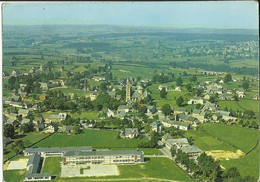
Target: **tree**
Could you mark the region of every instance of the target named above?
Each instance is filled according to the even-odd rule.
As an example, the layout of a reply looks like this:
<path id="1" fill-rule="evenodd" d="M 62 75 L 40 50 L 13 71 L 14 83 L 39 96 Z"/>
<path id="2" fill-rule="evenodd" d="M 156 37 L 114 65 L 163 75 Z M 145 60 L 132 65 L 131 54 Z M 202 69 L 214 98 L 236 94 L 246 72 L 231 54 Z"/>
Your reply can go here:
<path id="1" fill-rule="evenodd" d="M 244 90 L 248 90 L 249 86 L 250 86 L 250 82 L 247 80 L 246 80 L 242 83 L 242 87 Z"/>
<path id="2" fill-rule="evenodd" d="M 167 92 L 165 88 L 163 88 L 160 92 L 160 97 L 162 98 L 166 98 Z"/>
<path id="3" fill-rule="evenodd" d="M 190 93 L 192 91 L 192 87 L 190 83 L 189 82 L 186 86 L 186 88 Z"/>
<path id="4" fill-rule="evenodd" d="M 240 177 L 240 174 L 237 168 L 236 167 L 232 167 L 230 168 L 225 172 L 224 176 L 227 178 L 231 178 Z"/>
<path id="5" fill-rule="evenodd" d="M 13 138 L 15 134 L 15 132 L 14 128 L 12 124 L 5 124 L 4 127 L 4 136 L 7 137 Z"/>
<path id="6" fill-rule="evenodd" d="M 191 136 L 187 139 L 189 144 L 192 145 L 194 144 L 194 138 Z"/>
<path id="7" fill-rule="evenodd" d="M 194 75 L 190 78 L 190 82 L 196 82 L 197 81 L 197 77 Z"/>
<path id="8" fill-rule="evenodd" d="M 166 104 L 162 106 L 162 113 L 166 115 L 170 115 L 172 112 L 171 106 L 168 104 Z"/>
<path id="9" fill-rule="evenodd" d="M 77 134 L 81 132 L 80 127 L 81 126 L 76 125 L 75 127 L 74 125 L 74 129 L 73 127 L 75 134 Z"/>
<path id="10" fill-rule="evenodd" d="M 176 80 L 176 82 L 177 86 L 181 86 L 183 83 L 182 78 L 179 76 Z"/>
<path id="11" fill-rule="evenodd" d="M 170 151 L 171 151 L 172 158 L 173 157 L 175 157 L 177 151 L 175 146 L 172 146 Z"/>
<path id="12" fill-rule="evenodd" d="M 176 104 L 180 107 L 182 104 L 184 100 L 182 96 L 179 96 L 177 100 L 176 99 Z"/>
<path id="13" fill-rule="evenodd" d="M 224 82 L 226 83 L 232 80 L 232 78 L 231 74 L 228 73 L 224 78 Z"/>

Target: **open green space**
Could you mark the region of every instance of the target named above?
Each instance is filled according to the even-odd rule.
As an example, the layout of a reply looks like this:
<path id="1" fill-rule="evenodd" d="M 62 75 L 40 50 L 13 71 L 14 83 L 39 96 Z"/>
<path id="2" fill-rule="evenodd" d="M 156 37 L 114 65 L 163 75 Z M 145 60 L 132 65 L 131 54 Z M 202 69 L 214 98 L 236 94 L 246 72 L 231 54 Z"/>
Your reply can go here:
<path id="1" fill-rule="evenodd" d="M 254 148 L 257 143 L 259 135 L 259 132 L 256 130 L 234 126 L 227 125 L 221 124 L 213 124 L 210 123 L 206 124 L 200 125 L 198 131 L 190 130 L 186 132 L 185 136 L 188 137 L 192 136 L 195 139 L 194 144 L 196 145 L 204 151 L 213 150 L 224 150 L 236 152 L 239 149 L 245 152 L 249 152 L 250 150 Z M 222 160 L 219 162 L 226 168 L 230 168 L 234 166 L 238 168 L 240 172 L 243 177 L 249 175 L 253 176 L 258 178 L 259 167 L 258 163 L 259 159 L 259 146 L 252 151 L 248 154 L 238 159 Z"/>
<path id="2" fill-rule="evenodd" d="M 201 130 L 206 132 L 214 137 L 218 139 L 220 139 L 227 143 L 229 143 L 245 152 L 247 152 L 251 150 L 256 144 L 259 138 L 259 131 L 257 130 L 239 127 L 237 126 L 233 126 L 221 124 L 213 124 L 209 123 L 201 126 Z"/>
<path id="3" fill-rule="evenodd" d="M 200 127 L 199 130 L 195 131 L 196 130 L 189 130 L 185 133 L 185 137 L 192 137 L 194 140 L 194 144 L 204 151 L 217 150 L 224 150 L 236 152 L 236 149 L 232 146 L 219 140 L 203 131 L 202 131 Z"/>
<path id="4" fill-rule="evenodd" d="M 91 146 L 94 148 L 119 148 L 117 149 L 124 148 L 131 148 L 136 149 L 138 144 L 143 141 L 146 141 L 146 139 L 141 140 L 139 139 L 133 139 L 129 140 L 125 139 L 117 139 L 117 137 L 119 133 L 118 131 L 104 130 L 94 130 L 90 129 L 88 130 L 83 130 L 83 132 L 79 134 L 75 135 L 68 135 L 60 133 L 56 133 L 45 140 L 35 145 L 34 147 L 59 147 L 80 146 Z"/>
<path id="5" fill-rule="evenodd" d="M 61 164 L 62 158 L 60 157 L 47 157 L 43 160 L 45 160 L 44 163 L 42 173 L 51 173 L 53 175 L 57 176 L 61 174 Z"/>
<path id="6" fill-rule="evenodd" d="M 98 115 L 101 113 L 97 111 L 90 112 L 92 111 L 84 112 L 86 111 L 82 111 L 79 115 L 79 113 L 72 113 L 70 112 L 68 113 L 71 117 L 76 118 L 85 119 L 92 120 L 96 120 L 98 119 Z"/>
<path id="7" fill-rule="evenodd" d="M 5 170 L 3 173 L 3 177 L 6 182 L 23 182 L 26 174 L 28 172 L 25 170 Z"/>
<path id="8" fill-rule="evenodd" d="M 254 150 L 247 155 L 242 157 L 243 158 L 235 159 L 225 160 L 221 160 L 220 162 L 226 169 L 230 168 L 234 166 L 237 167 L 240 173 L 243 177 L 246 176 L 250 175 L 255 177 L 257 180 L 259 177 L 259 144 Z"/>

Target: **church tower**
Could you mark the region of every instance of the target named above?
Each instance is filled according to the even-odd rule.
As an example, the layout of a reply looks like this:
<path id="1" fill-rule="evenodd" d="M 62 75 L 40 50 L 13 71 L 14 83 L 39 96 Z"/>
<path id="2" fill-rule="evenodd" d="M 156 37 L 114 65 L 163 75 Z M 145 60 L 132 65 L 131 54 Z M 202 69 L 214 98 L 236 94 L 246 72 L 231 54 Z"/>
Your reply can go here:
<path id="1" fill-rule="evenodd" d="M 129 79 L 127 77 L 126 88 L 126 102 L 130 100 L 131 100 L 131 84 Z"/>

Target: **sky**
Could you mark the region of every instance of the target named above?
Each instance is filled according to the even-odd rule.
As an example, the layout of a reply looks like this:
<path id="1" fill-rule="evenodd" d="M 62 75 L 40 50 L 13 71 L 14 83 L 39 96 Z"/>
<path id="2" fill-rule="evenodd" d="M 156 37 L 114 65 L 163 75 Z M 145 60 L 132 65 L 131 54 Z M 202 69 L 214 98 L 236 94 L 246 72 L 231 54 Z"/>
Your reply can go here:
<path id="1" fill-rule="evenodd" d="M 144 26 L 182 27 L 227 28 L 249 28 L 258 29 L 258 3 L 255 1 L 241 1 L 209 2 L 211 1 L 185 2 L 181 2 L 91 2 L 85 2 L 41 3 L 6 3 L 3 9 L 3 21 L 4 25 L 20 25 L 65 24 L 106 24 L 121 25 Z"/>

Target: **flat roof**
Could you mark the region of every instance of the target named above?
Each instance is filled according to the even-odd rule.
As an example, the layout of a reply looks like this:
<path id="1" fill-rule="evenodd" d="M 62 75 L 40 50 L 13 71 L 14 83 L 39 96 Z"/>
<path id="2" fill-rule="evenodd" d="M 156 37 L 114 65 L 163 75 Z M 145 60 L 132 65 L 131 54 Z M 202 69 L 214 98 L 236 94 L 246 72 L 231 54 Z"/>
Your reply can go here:
<path id="1" fill-rule="evenodd" d="M 126 154 L 135 155 L 139 155 L 143 154 L 143 152 L 138 150 L 115 150 L 113 151 L 109 150 L 107 151 L 95 151 L 79 152 L 75 152 L 69 151 L 71 152 L 65 152 L 63 156 L 65 157 L 68 156 L 87 156 L 100 155 L 98 156 L 103 155 L 122 155 Z"/>
<path id="2" fill-rule="evenodd" d="M 61 152 L 76 151 L 91 151 L 92 149 L 92 147 L 90 146 L 83 146 L 81 147 L 57 147 L 41 148 L 25 148 L 25 150 L 26 154 L 27 152 L 31 153 L 36 152 Z"/>
<path id="3" fill-rule="evenodd" d="M 50 173 L 34 173 L 32 174 L 26 174 L 27 179 L 29 177 L 49 177 L 53 175 Z"/>

